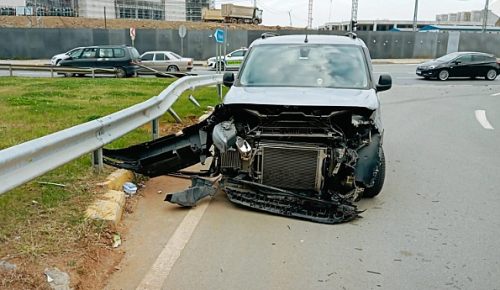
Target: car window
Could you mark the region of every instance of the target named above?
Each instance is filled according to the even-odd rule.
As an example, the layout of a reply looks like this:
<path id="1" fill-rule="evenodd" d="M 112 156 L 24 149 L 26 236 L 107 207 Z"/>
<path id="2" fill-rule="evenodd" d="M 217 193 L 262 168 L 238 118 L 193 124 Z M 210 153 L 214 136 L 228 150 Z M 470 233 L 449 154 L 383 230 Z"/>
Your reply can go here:
<path id="1" fill-rule="evenodd" d="M 499 61 L 496 59 L 496 58 L 488 56 L 486 56 L 486 61 L 497 62 Z"/>
<path id="2" fill-rule="evenodd" d="M 140 55 L 136 48 L 132 47 L 131 49 L 130 47 L 130 52 L 132 56 L 132 58 L 136 59 L 140 58 Z"/>
<path id="3" fill-rule="evenodd" d="M 118 58 L 125 57 L 125 51 L 122 49 L 113 49 L 114 53 L 114 57 Z"/>
<path id="4" fill-rule="evenodd" d="M 70 55 L 79 50 L 81 49 L 79 48 L 76 48 L 72 49 L 66 53 L 66 54 Z"/>
<path id="5" fill-rule="evenodd" d="M 482 62 L 486 61 L 486 56 L 482 55 L 472 55 L 472 62 Z"/>
<path id="6" fill-rule="evenodd" d="M 156 53 L 155 58 L 156 61 L 164 61 L 165 59 L 165 54 L 163 53 Z"/>
<path id="7" fill-rule="evenodd" d="M 182 57 L 181 56 L 177 54 L 172 52 L 171 55 L 178 59 L 182 59 Z"/>
<path id="8" fill-rule="evenodd" d="M 99 58 L 112 58 L 113 56 L 113 49 L 111 48 L 102 48 L 100 49 L 99 50 Z"/>
<path id="9" fill-rule="evenodd" d="M 261 45 L 252 49 L 251 53 L 247 56 L 246 63 L 242 69 L 240 83 L 245 86 L 286 86 L 348 88 L 366 88 L 368 84 L 368 73 L 365 59 L 361 48 L 356 46 L 322 45 Z"/>
<path id="10" fill-rule="evenodd" d="M 460 55 L 459 53 L 452 53 L 441 57 L 435 60 L 437 61 L 444 62 L 448 62 L 454 59 Z"/>
<path id="11" fill-rule="evenodd" d="M 83 50 L 83 53 L 81 57 L 84 58 L 95 58 L 96 56 L 97 48 L 87 48 Z"/>
<path id="12" fill-rule="evenodd" d="M 234 52 L 230 55 L 233 57 L 239 57 L 244 56 L 246 51 L 237 51 L 235 52 Z"/>
<path id="13" fill-rule="evenodd" d="M 470 63 L 472 58 L 472 56 L 470 55 L 463 55 L 459 57 L 459 59 L 458 57 L 456 61 L 459 61 L 464 64 L 466 63 Z"/>
<path id="14" fill-rule="evenodd" d="M 148 54 L 144 54 L 141 58 L 141 60 L 150 61 L 152 61 L 154 56 L 154 54 L 152 53 L 146 53 Z"/>
<path id="15" fill-rule="evenodd" d="M 83 49 L 78 49 L 74 51 L 73 51 L 70 55 L 71 58 L 76 59 L 80 58 L 82 53 Z"/>

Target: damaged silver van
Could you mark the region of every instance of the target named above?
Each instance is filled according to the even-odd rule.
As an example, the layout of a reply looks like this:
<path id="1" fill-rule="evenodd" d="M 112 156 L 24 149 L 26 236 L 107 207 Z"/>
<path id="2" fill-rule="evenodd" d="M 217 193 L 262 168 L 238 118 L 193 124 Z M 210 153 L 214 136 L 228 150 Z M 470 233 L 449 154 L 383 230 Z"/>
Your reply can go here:
<path id="1" fill-rule="evenodd" d="M 184 206 L 194 206 L 199 199 L 217 193 L 212 177 L 220 177 L 218 184 L 232 202 L 271 213 L 331 224 L 349 221 L 358 217 L 360 212 L 354 203 L 363 197 L 374 197 L 381 192 L 385 177 L 385 159 L 382 145 L 384 132 L 382 125 L 378 92 L 390 89 L 393 81 L 389 75 L 382 75 L 375 83 L 368 47 L 353 33 L 343 36 L 311 35 L 269 36 L 265 34 L 251 45 L 237 77 L 230 72 L 224 74 L 223 81 L 230 89 L 221 104 L 217 105 L 209 118 L 183 130 L 182 134 L 170 135 L 157 140 L 123 149 L 113 150 L 104 149 L 105 163 L 121 168 L 125 168 L 150 177 L 173 173 L 200 162 L 210 162 L 210 169 L 192 175 L 192 186 L 184 191 L 167 195 L 166 200 Z"/>

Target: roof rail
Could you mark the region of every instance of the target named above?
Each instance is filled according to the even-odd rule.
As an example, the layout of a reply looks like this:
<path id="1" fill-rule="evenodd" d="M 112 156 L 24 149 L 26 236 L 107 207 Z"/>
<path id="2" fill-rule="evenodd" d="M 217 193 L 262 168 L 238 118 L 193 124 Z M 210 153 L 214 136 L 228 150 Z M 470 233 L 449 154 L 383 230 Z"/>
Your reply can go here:
<path id="1" fill-rule="evenodd" d="M 353 32 L 349 32 L 344 35 L 347 36 L 353 39 L 356 39 L 357 38 L 357 34 L 356 34 Z"/>
<path id="2" fill-rule="evenodd" d="M 280 35 L 274 32 L 266 32 L 262 34 L 261 37 L 263 39 L 270 37 L 280 36 Z"/>

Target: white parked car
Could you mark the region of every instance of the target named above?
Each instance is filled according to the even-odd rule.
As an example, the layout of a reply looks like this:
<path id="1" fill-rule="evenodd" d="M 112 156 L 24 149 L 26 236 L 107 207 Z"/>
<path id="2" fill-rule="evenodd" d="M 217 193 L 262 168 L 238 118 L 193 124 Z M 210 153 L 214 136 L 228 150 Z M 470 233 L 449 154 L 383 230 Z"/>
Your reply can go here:
<path id="1" fill-rule="evenodd" d="M 70 55 L 74 52 L 84 47 L 76 47 L 78 48 L 74 48 L 64 53 L 58 54 L 52 57 L 51 61 L 51 65 L 58 65 L 58 64 L 61 60 L 65 60 L 65 59 L 69 58 Z"/>
<path id="2" fill-rule="evenodd" d="M 191 71 L 194 66 L 194 62 L 193 58 L 184 58 L 177 54 L 173 52 L 169 51 L 149 51 L 141 54 L 141 64 L 159 71 L 176 72 L 182 72 Z M 141 68 L 141 72 L 151 72 L 144 68 Z"/>
<path id="3" fill-rule="evenodd" d="M 248 50 L 247 48 L 243 48 L 234 51 L 226 55 L 226 57 L 222 57 L 222 61 L 225 68 L 230 69 L 239 69 L 241 66 L 243 60 Z M 216 68 L 216 57 L 212 57 L 207 60 L 207 67 L 214 69 Z M 224 67 L 222 67 L 222 70 L 224 70 Z"/>

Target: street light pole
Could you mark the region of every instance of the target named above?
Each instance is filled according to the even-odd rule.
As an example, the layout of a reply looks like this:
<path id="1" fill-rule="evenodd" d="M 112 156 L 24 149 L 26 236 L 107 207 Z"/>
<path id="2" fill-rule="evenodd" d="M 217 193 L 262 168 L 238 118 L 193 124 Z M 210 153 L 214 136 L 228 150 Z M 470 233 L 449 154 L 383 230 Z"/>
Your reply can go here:
<path id="1" fill-rule="evenodd" d="M 489 0 L 486 0 L 483 18 L 482 32 L 485 33 L 486 33 L 487 28 L 487 24 L 489 11 Z"/>
<path id="2" fill-rule="evenodd" d="M 418 6 L 418 0 L 415 0 L 414 19 L 413 17 L 413 32 L 416 32 L 417 30 L 417 22 Z"/>

